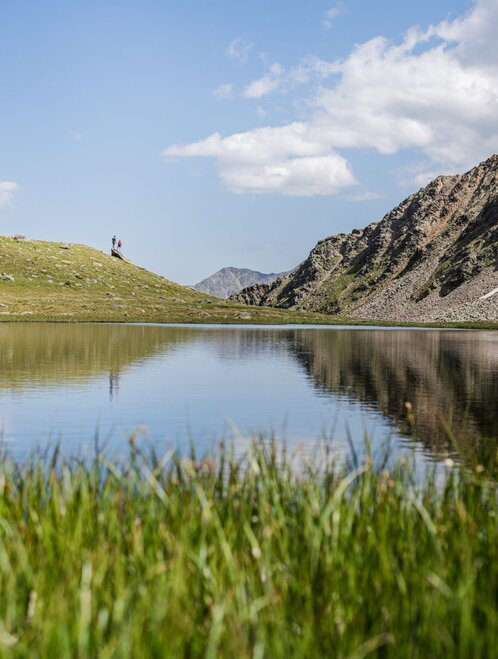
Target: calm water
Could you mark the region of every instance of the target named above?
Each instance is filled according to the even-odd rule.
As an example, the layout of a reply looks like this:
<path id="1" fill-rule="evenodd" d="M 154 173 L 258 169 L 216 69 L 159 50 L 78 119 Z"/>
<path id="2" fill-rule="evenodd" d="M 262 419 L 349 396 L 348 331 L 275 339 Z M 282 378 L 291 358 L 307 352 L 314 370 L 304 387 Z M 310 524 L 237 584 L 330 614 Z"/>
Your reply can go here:
<path id="1" fill-rule="evenodd" d="M 221 438 L 233 439 L 240 448 L 246 447 L 252 433 L 273 433 L 293 447 L 313 452 L 321 439 L 331 443 L 338 452 L 347 448 L 347 432 L 361 450 L 365 431 L 371 436 L 376 450 L 389 438 L 396 454 L 415 451 L 426 459 L 439 459 L 451 451 L 485 460 L 496 450 L 498 433 L 498 332 L 437 331 L 337 328 L 194 327 L 115 325 L 0 324 L 0 431 L 9 452 L 21 460 L 37 448 L 59 439 L 66 453 L 85 455 L 91 452 L 96 433 L 110 451 L 126 452 L 130 433 L 138 431 L 139 441 L 160 451 L 173 446 L 187 452 L 191 441 L 202 454 L 213 449 Z M 417 425 L 416 442 L 407 423 L 405 402 L 412 403 Z M 449 448 L 444 422 L 450 425 L 456 435 Z"/>

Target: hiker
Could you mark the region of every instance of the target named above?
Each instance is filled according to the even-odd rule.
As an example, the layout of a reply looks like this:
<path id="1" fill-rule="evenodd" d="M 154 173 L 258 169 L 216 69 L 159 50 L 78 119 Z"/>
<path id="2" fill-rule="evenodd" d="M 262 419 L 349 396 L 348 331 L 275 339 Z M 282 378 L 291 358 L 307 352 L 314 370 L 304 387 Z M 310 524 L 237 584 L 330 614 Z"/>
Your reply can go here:
<path id="1" fill-rule="evenodd" d="M 121 239 L 119 239 L 118 242 L 118 251 L 121 251 L 122 243 Z"/>
<path id="2" fill-rule="evenodd" d="M 114 235 L 112 239 L 112 249 L 115 249 L 116 243 L 116 236 Z"/>

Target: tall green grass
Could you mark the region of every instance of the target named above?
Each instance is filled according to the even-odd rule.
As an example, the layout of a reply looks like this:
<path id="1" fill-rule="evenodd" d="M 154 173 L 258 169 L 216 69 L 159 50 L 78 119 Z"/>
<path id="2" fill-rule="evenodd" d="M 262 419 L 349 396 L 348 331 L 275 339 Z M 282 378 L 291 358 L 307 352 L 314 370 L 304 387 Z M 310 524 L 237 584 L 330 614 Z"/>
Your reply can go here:
<path id="1" fill-rule="evenodd" d="M 54 458 L 50 464 L 34 461 L 19 468 L 5 461 L 0 470 L 0 657 L 350 657 L 498 657 L 498 520 L 497 487 L 480 469 L 449 471 L 443 478 L 435 473 L 416 483 L 411 466 L 400 462 L 388 473 L 372 467 L 371 461 L 344 468 L 324 459 L 316 468 L 294 468 L 283 452 L 259 444 L 240 465 L 222 449 L 216 461 L 181 460 L 170 455 L 161 460 L 143 458 L 135 449 L 125 466 L 100 458 L 93 464 L 70 463 Z"/>

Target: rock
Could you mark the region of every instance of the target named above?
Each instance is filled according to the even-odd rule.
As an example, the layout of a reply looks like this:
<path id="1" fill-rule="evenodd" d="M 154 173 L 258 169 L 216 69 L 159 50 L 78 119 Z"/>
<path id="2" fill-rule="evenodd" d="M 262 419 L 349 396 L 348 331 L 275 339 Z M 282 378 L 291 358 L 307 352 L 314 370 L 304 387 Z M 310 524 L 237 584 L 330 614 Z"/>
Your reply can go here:
<path id="1" fill-rule="evenodd" d="M 13 239 L 17 241 L 21 241 L 26 240 L 26 236 L 21 234 L 17 234 L 13 236 Z"/>
<path id="2" fill-rule="evenodd" d="M 59 246 L 61 249 L 68 250 L 70 249 L 70 244 L 66 243 L 64 243 Z"/>
<path id="3" fill-rule="evenodd" d="M 0 307 L 3 308 L 9 307 L 8 306 L 8 305 L 4 303 L 0 303 Z"/>
<path id="4" fill-rule="evenodd" d="M 256 285 L 245 288 L 231 297 L 231 299 L 253 306 L 263 306 L 266 296 L 272 288 L 272 284 L 256 284 Z"/>
<path id="5" fill-rule="evenodd" d="M 288 275 L 271 284 L 251 286 L 232 296 L 233 300 L 251 305 L 270 306 L 307 311 L 316 311 L 358 318 L 407 321 L 464 320 L 498 320 L 498 302 L 487 300 L 481 303 L 479 298 L 498 286 L 498 154 L 463 175 L 440 176 L 424 188 L 407 198 L 380 221 L 350 233 L 334 235 L 319 242 L 304 262 Z"/>
<path id="6" fill-rule="evenodd" d="M 201 292 L 225 299 L 236 292 L 253 285 L 258 284 L 269 284 L 282 277 L 288 273 L 271 273 L 267 274 L 252 270 L 243 268 L 225 267 L 193 286 L 193 288 Z"/>
<path id="7" fill-rule="evenodd" d="M 1 274 L 0 275 L 0 281 L 10 282 L 13 283 L 15 282 L 15 278 L 11 275 L 10 275 L 3 273 Z"/>

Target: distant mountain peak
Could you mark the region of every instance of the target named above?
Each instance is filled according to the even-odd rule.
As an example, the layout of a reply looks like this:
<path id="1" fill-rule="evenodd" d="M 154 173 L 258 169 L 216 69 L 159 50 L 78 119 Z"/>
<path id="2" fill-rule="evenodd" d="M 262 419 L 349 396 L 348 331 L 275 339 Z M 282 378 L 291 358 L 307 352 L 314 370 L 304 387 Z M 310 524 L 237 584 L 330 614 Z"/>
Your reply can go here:
<path id="1" fill-rule="evenodd" d="M 245 288 L 254 284 L 270 284 L 287 273 L 264 273 L 246 268 L 238 268 L 229 266 L 223 268 L 194 285 L 195 289 L 204 293 L 221 298 L 228 298 L 233 294 Z"/>

